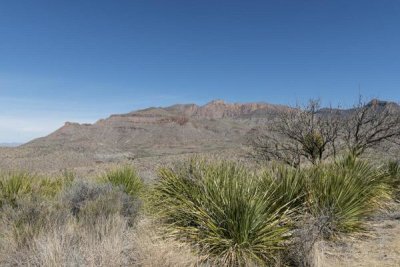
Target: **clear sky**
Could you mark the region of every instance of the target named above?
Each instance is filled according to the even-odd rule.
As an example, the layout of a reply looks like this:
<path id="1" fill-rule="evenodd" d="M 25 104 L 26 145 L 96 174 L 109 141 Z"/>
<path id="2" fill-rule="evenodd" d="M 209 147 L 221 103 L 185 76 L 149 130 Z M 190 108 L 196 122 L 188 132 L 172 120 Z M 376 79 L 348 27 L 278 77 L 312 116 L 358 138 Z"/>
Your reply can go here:
<path id="1" fill-rule="evenodd" d="M 231 102 L 263 101 L 272 103 L 291 104 L 320 96 L 325 103 L 349 105 L 355 101 L 360 91 L 365 96 L 400 101 L 400 0 L 296 0 L 256 1 L 158 0 L 79 1 L 1 0 L 0 5 L 0 142 L 23 142 L 49 133 L 61 126 L 66 121 L 93 122 L 112 113 L 122 113 L 140 108 L 192 102 L 203 104 L 216 97 Z"/>

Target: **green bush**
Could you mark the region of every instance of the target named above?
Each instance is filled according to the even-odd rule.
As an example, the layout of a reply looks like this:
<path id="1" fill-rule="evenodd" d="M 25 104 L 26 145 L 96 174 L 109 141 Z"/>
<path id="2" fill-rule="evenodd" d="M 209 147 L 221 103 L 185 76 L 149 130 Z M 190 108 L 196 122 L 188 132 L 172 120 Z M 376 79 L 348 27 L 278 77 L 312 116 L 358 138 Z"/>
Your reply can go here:
<path id="1" fill-rule="evenodd" d="M 339 233 L 349 233 L 363 229 L 363 219 L 369 215 L 384 203 L 384 199 L 389 199 L 389 195 L 390 190 L 386 184 L 387 178 L 387 174 L 383 171 L 365 162 L 347 159 L 337 164 L 327 164 L 309 170 L 309 175 L 307 183 L 307 203 L 310 213 L 316 218 L 324 224 L 323 230 L 325 237 L 331 237 Z"/>
<path id="2" fill-rule="evenodd" d="M 0 207 L 6 204 L 10 205 L 15 206 L 18 199 L 23 196 L 31 193 L 32 191 L 33 183 L 32 185 L 33 176 L 26 173 L 18 172 L 20 173 L 14 173 L 2 174 L 0 177 Z"/>
<path id="3" fill-rule="evenodd" d="M 289 229 L 286 205 L 276 199 L 275 189 L 273 185 L 260 187 L 261 182 L 259 178 L 240 165 L 226 162 L 210 163 L 193 159 L 185 164 L 172 168 L 163 168 L 159 170 L 160 182 L 154 186 L 153 204 L 166 227 L 169 234 L 178 239 L 189 242 L 205 256 L 207 260 L 221 266 L 244 266 L 271 263 L 276 259 L 277 252 L 282 249 L 287 238 Z"/>
<path id="4" fill-rule="evenodd" d="M 113 170 L 105 174 L 104 179 L 112 184 L 112 185 L 122 187 L 123 191 L 129 195 L 134 196 L 132 197 L 137 197 L 139 193 L 143 187 L 143 183 L 141 179 L 138 175 L 135 169 L 131 166 L 127 165 Z"/>

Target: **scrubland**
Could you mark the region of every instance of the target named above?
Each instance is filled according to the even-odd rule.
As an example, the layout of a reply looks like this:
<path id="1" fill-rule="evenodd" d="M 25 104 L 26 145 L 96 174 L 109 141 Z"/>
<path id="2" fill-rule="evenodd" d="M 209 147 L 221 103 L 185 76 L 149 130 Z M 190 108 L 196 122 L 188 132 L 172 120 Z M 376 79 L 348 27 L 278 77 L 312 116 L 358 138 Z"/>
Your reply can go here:
<path id="1" fill-rule="evenodd" d="M 156 180 L 145 183 L 132 165 L 123 165 L 93 176 L 81 177 L 69 172 L 50 176 L 14 171 L 1 172 L 0 181 L 0 266 L 337 266 L 346 264 L 341 256 L 346 245 L 361 250 L 358 241 L 375 242 L 372 224 L 378 224 L 391 216 L 395 216 L 400 194 L 400 168 L 398 162 L 382 163 L 363 161 L 349 156 L 330 162 L 325 162 L 318 165 L 295 168 L 277 163 L 257 166 L 235 161 L 219 160 L 194 157 L 158 168 Z M 393 240 L 387 251 L 387 267 L 398 262 L 396 247 L 400 241 Z M 363 261 L 355 257 L 346 263 L 359 264 Z M 382 258 L 369 263 L 385 265 Z M 392 223 L 392 230 L 399 232 L 400 228 Z"/>

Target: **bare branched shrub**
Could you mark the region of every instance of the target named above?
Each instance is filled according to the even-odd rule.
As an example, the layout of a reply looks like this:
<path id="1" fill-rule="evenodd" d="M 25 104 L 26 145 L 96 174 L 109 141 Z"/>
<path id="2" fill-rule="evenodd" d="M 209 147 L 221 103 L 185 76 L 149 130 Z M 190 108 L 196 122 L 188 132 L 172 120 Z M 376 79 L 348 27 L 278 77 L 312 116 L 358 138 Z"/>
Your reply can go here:
<path id="1" fill-rule="evenodd" d="M 393 105 L 389 103 L 384 103 L 374 100 L 368 103 L 362 102 L 361 97 L 358 103 L 344 121 L 343 134 L 343 138 L 349 151 L 355 156 L 359 156 L 369 149 L 375 149 L 380 147 L 385 142 L 398 143 L 400 135 L 400 116 L 399 112 L 395 110 Z"/>
<path id="2" fill-rule="evenodd" d="M 267 160 L 275 160 L 282 161 L 297 168 L 302 162 L 307 161 L 316 164 L 329 157 L 336 155 L 336 142 L 339 134 L 340 124 L 338 111 L 331 108 L 325 109 L 323 113 L 319 112 L 320 108 L 320 102 L 312 99 L 305 108 L 297 107 L 289 110 L 281 115 L 276 122 L 272 123 L 268 128 L 266 133 L 253 140 L 252 145 L 255 150 L 255 157 Z"/>
<path id="3" fill-rule="evenodd" d="M 309 162 L 315 165 L 328 158 L 334 158 L 340 153 L 349 153 L 357 157 L 369 150 L 381 149 L 383 144 L 387 143 L 400 145 L 400 114 L 398 106 L 392 103 L 373 100 L 368 103 L 360 101 L 354 108 L 347 110 L 328 108 L 321 109 L 318 101 L 311 100 L 308 106 L 304 108 L 298 107 L 293 108 L 284 113 L 266 129 L 265 133 L 256 137 L 251 143 L 255 151 L 254 156 L 258 159 L 270 161 L 275 160 L 297 167 L 304 162 Z"/>
<path id="4" fill-rule="evenodd" d="M 299 217 L 299 219 L 296 224 L 295 230 L 293 232 L 293 236 L 291 244 L 289 246 L 288 253 L 285 255 L 286 263 L 291 266 L 308 267 L 321 266 L 318 263 L 318 252 L 318 244 L 323 241 L 324 232 L 329 222 L 328 218 L 322 216 L 318 218 L 305 214 Z"/>

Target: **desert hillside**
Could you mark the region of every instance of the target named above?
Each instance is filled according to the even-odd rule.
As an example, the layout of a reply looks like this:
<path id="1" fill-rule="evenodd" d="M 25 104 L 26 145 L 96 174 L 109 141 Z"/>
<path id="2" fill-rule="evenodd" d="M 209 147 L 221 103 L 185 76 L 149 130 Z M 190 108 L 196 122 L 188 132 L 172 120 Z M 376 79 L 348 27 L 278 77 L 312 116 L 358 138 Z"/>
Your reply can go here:
<path id="1" fill-rule="evenodd" d="M 257 135 L 262 128 L 279 119 L 279 115 L 292 109 L 291 107 L 264 103 L 227 103 L 221 100 L 214 100 L 202 106 L 194 104 L 179 104 L 167 107 L 153 107 L 124 114 L 117 114 L 100 120 L 93 124 L 80 124 L 67 121 L 64 126 L 47 136 L 39 138 L 18 147 L 1 148 L 0 159 L 0 168 L 21 168 L 30 170 L 51 171 L 57 171 L 66 168 L 92 168 L 101 164 L 111 164 L 122 161 L 131 160 L 151 162 L 193 153 L 203 153 L 237 155 L 242 155 L 246 154 L 248 140 Z M 389 106 L 400 112 L 400 106 L 392 102 L 373 100 L 369 105 L 373 104 L 382 107 Z M 352 112 L 352 109 L 339 110 L 343 117 Z M 318 111 L 323 114 L 325 109 Z"/>
<path id="2" fill-rule="evenodd" d="M 216 100 L 202 106 L 193 104 L 175 105 L 163 108 L 159 107 L 153 107 L 124 114 L 112 115 L 108 118 L 100 120 L 93 124 L 80 124 L 67 121 L 64 126 L 47 136 L 32 141 L 17 148 L 2 148 L 0 164 L 4 167 L 14 166 L 18 168 L 22 167 L 32 169 L 51 170 L 92 165 L 152 157 L 160 157 L 193 153 L 202 153 L 230 151 L 239 151 L 247 139 L 249 134 L 253 134 L 257 128 L 275 119 L 276 115 L 289 109 L 288 107 L 263 103 L 230 104 L 220 100 Z"/>
<path id="3" fill-rule="evenodd" d="M 23 146 L 27 148 L 34 148 L 40 152 L 44 153 L 50 148 L 54 150 L 59 149 L 78 152 L 91 152 L 100 160 L 115 157 L 119 154 L 128 153 L 135 157 L 182 153 L 187 152 L 200 152 L 221 149 L 238 147 L 251 129 L 274 119 L 277 113 L 285 111 L 288 107 L 260 103 L 238 104 L 228 104 L 222 101 L 213 101 L 203 106 L 198 106 L 194 104 L 182 105 L 176 105 L 164 108 L 150 108 L 125 114 L 113 115 L 106 119 L 100 120 L 94 124 L 80 124 L 67 122 L 63 127 L 46 137 L 35 140 Z"/>

